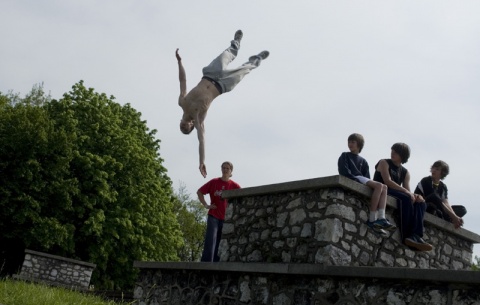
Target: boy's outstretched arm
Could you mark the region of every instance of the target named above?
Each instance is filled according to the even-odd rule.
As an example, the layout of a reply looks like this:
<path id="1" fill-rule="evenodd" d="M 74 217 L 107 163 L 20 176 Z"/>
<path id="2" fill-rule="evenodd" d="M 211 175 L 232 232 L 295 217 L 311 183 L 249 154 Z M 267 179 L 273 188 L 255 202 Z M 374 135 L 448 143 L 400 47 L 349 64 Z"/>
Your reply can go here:
<path id="1" fill-rule="evenodd" d="M 195 121 L 194 119 L 194 121 L 195 127 L 197 130 L 197 135 L 199 143 L 199 169 L 203 177 L 206 178 L 207 174 L 207 171 L 205 163 L 205 131 L 203 119 L 205 118 L 201 118 Z"/>
<path id="2" fill-rule="evenodd" d="M 182 60 L 178 52 L 179 50 L 177 47 L 176 52 L 176 56 L 178 64 L 179 70 L 180 91 L 180 96 L 185 97 L 187 93 L 186 90 L 186 75 L 185 70 L 182 64 Z"/>

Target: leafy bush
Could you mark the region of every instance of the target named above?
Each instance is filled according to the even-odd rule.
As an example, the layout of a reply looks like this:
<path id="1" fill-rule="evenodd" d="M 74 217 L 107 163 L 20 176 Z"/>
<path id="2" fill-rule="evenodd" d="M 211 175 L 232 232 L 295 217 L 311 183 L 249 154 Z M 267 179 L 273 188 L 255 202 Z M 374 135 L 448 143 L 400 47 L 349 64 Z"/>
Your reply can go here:
<path id="1" fill-rule="evenodd" d="M 4 95 L 0 93 L 0 210 L 0 265 L 4 262 L 4 273 L 15 273 L 23 259 L 23 250 L 27 248 L 97 264 L 91 281 L 96 287 L 108 289 L 131 287 L 136 279 L 136 272 L 133 268 L 133 260 L 153 260 L 157 261 L 178 260 L 177 250 L 182 244 L 181 234 L 173 209 L 175 199 L 170 180 L 159 153 L 160 141 L 155 138 L 156 130 L 149 130 L 140 113 L 127 104 L 123 106 L 115 102 L 113 97 L 98 93 L 79 82 L 59 100 L 53 100 L 45 95 L 41 86 L 36 87 L 23 99 L 11 93 Z"/>

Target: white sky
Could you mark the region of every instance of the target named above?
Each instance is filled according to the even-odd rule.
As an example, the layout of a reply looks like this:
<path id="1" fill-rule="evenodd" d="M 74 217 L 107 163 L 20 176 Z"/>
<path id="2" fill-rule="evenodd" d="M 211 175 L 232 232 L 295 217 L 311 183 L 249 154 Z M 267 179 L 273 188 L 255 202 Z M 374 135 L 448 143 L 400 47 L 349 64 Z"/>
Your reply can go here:
<path id="1" fill-rule="evenodd" d="M 480 2 L 476 1 L 282 1 L 267 0 L 254 2 L 209 0 L 198 1 L 70 0 L 1 0 L 0 5 L 0 92 L 11 90 L 25 95 L 34 85 L 42 82 L 53 98 L 58 99 L 78 81 L 84 80 L 86 86 L 115 97 L 120 104 L 129 103 L 140 112 L 150 129 L 157 129 L 161 145 L 161 155 L 176 190 L 182 181 L 194 198 L 197 189 L 209 179 L 220 175 L 220 164 L 227 159 L 234 163 L 234 180 L 245 187 L 336 175 L 338 155 L 347 150 L 347 136 L 354 132 L 362 133 L 367 141 L 362 154 L 369 162 L 372 173 L 378 159 L 389 158 L 391 144 L 404 141 L 413 149 L 410 161 L 404 166 L 410 170 L 412 188 L 426 175 L 434 161 L 441 159 L 449 163 L 451 173 L 445 180 L 450 192 L 450 203 L 466 205 L 469 213 L 464 217 L 466 229 L 480 234 L 480 209 L 476 201 L 479 143 L 480 53 Z M 270 50 L 270 56 L 231 92 L 217 98 L 210 109 L 206 123 L 206 164 L 209 175 L 205 180 L 198 171 L 198 142 L 195 134 L 184 136 L 177 127 L 182 113 L 177 101 L 179 92 L 178 71 L 174 51 L 179 48 L 187 74 L 187 85 L 190 90 L 201 79 L 201 69 L 228 46 L 236 29 L 243 29 L 244 36 L 238 58 L 231 64 L 234 68 L 262 50 Z M 473 254 L 480 256 L 480 248 L 477 244 Z"/>

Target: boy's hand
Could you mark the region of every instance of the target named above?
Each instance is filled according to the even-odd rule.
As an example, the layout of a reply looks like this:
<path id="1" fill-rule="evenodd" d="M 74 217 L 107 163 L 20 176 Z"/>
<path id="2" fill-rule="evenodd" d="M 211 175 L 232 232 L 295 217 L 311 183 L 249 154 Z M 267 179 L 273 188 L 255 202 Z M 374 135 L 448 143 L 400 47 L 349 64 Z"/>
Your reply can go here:
<path id="1" fill-rule="evenodd" d="M 181 61 L 181 58 L 178 52 L 179 51 L 178 47 L 176 50 L 176 55 L 177 61 Z"/>
<path id="2" fill-rule="evenodd" d="M 199 169 L 201 173 L 201 174 L 205 179 L 207 175 L 206 166 L 206 165 L 202 163 L 201 165 L 200 163 Z"/>

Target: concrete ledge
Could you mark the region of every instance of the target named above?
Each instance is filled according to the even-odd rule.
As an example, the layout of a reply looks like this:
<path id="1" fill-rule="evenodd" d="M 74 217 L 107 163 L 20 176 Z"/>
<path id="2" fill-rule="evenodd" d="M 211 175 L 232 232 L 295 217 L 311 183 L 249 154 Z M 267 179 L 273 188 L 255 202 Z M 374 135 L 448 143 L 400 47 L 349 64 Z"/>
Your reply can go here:
<path id="1" fill-rule="evenodd" d="M 329 265 L 309 264 L 247 263 L 229 263 L 225 262 L 213 263 L 189 262 L 148 262 L 134 261 L 134 267 L 142 269 L 164 269 L 187 270 L 199 270 L 221 272 L 262 273 L 279 274 L 302 275 L 311 275 L 316 276 L 321 275 L 335 277 L 354 277 L 369 278 L 388 279 L 411 280 L 427 281 L 451 283 L 459 283 L 480 284 L 480 272 L 476 271 L 456 270 L 442 270 L 387 267 L 380 268 L 376 267 L 333 266 Z"/>
<path id="2" fill-rule="evenodd" d="M 30 254 L 42 257 L 51 258 L 56 260 L 63 261 L 71 263 L 78 265 L 86 266 L 92 268 L 96 268 L 96 264 L 86 262 L 78 260 L 63 257 L 49 254 L 47 253 L 39 252 L 27 249 L 26 248 L 25 253 L 26 254 Z"/>
<path id="3" fill-rule="evenodd" d="M 372 191 L 369 187 L 340 175 L 317 178 L 281 183 L 275 184 L 224 191 L 221 195 L 227 199 L 232 199 L 244 197 L 258 196 L 272 194 L 297 191 L 306 191 L 315 189 L 319 189 L 337 187 L 354 192 L 369 198 L 371 197 Z M 455 229 L 453 224 L 430 214 L 426 213 L 424 221 L 434 226 L 473 243 L 480 243 L 480 235 L 462 228 Z M 389 196 L 387 200 L 387 206 L 394 209 L 398 206 L 395 198 Z"/>
<path id="4" fill-rule="evenodd" d="M 240 197 L 254 196 L 271 194 L 272 193 L 280 193 L 296 191 L 302 191 L 332 187 L 341 187 L 352 190 L 369 197 L 371 194 L 371 190 L 367 187 L 343 176 L 337 175 L 325 177 L 302 180 L 252 187 L 244 188 L 233 190 L 229 190 L 222 192 L 222 197 L 229 199 Z"/>

